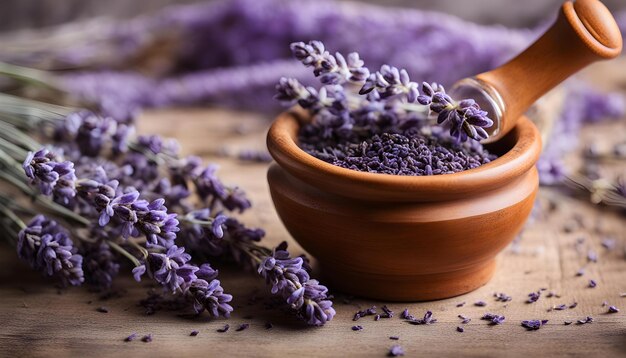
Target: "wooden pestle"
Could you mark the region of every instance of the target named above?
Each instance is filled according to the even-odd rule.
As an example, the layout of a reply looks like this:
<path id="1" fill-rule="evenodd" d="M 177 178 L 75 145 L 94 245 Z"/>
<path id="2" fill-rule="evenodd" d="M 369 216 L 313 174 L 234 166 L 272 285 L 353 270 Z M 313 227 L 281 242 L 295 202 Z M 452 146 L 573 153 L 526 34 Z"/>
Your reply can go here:
<path id="1" fill-rule="evenodd" d="M 622 49 L 622 39 L 619 28 L 609 10 L 599 0 L 566 1 L 562 6 L 556 21 L 539 39 L 519 55 L 498 68 L 458 82 L 450 92 L 456 97 L 465 96 L 476 97 L 477 101 L 490 115 L 494 122 L 493 128 L 489 128 L 490 136 L 485 142 L 496 141 L 510 131 L 515 125 L 518 119 L 536 100 L 570 76 L 595 61 L 614 58 L 619 55 Z"/>

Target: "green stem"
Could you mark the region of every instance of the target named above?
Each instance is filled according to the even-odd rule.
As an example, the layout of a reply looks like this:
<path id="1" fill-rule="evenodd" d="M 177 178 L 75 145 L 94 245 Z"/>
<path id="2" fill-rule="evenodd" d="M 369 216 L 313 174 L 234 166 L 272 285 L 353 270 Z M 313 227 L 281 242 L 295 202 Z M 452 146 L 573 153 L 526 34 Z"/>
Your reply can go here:
<path id="1" fill-rule="evenodd" d="M 0 74 L 25 83 L 44 87 L 62 92 L 61 89 L 54 85 L 55 79 L 47 72 L 25 67 L 18 66 L 6 63 L 0 62 Z"/>
<path id="2" fill-rule="evenodd" d="M 26 224 L 16 215 L 14 214 L 12 210 L 4 204 L 0 202 L 0 212 L 2 212 L 6 217 L 10 219 L 22 230 L 26 228 Z"/>
<path id="3" fill-rule="evenodd" d="M 135 257 L 122 247 L 113 241 L 107 241 L 107 242 L 113 249 L 127 258 L 133 263 L 136 267 L 141 265 L 141 264 L 137 258 Z"/>
<path id="4" fill-rule="evenodd" d="M 136 242 L 132 240 L 129 239 L 128 241 L 130 242 L 132 246 L 133 246 L 139 251 L 140 251 L 143 256 L 144 260 L 147 258 L 149 253 L 148 253 L 147 249 L 141 246 Z"/>

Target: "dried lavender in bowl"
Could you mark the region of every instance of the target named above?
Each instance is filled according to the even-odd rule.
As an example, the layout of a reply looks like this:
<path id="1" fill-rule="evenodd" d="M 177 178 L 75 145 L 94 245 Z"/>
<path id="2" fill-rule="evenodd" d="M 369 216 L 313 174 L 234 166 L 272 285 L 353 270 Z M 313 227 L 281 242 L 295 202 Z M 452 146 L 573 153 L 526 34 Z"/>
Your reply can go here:
<path id="1" fill-rule="evenodd" d="M 371 73 L 357 53 L 351 53 L 346 57 L 339 53 L 331 55 L 320 41 L 312 41 L 307 44 L 301 42 L 290 45 L 294 56 L 307 67 L 313 67 L 314 74 L 322 84 L 321 88 L 306 87 L 294 79 L 282 78 L 277 86 L 276 98 L 287 105 L 297 104 L 311 113 L 312 120 L 301 128 L 299 135 L 299 145 L 308 153 L 331 164 L 358 171 L 399 175 L 428 175 L 449 174 L 475 168 L 497 158 L 482 147 L 479 141 L 488 137 L 486 129 L 494 123 L 472 98 L 455 102 L 446 92 L 442 85 L 412 82 L 406 70 L 384 65 L 377 72 Z M 430 125 L 436 119 L 438 126 Z"/>

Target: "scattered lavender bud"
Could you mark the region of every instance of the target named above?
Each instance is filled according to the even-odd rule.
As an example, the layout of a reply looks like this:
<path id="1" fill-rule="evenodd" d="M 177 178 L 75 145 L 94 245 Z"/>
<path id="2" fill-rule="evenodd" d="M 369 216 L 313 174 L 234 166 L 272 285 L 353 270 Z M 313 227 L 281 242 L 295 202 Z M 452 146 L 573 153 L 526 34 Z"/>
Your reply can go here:
<path id="1" fill-rule="evenodd" d="M 469 318 L 461 314 L 458 315 L 458 317 L 463 321 L 460 323 L 464 324 L 468 324 L 471 320 L 471 318 Z"/>
<path id="2" fill-rule="evenodd" d="M 391 318 L 394 316 L 394 312 L 391 310 L 385 305 L 384 304 L 381 308 L 382 312 L 383 310 L 383 315 L 380 316 L 383 318 Z"/>
<path id="3" fill-rule="evenodd" d="M 405 355 L 405 352 L 403 348 L 399 345 L 395 345 L 390 348 L 388 355 L 392 357 L 403 356 Z"/>
<path id="4" fill-rule="evenodd" d="M 131 333 L 130 335 L 125 338 L 124 339 L 125 342 L 129 342 L 135 340 L 137 338 L 138 334 L 136 333 Z"/>
<path id="5" fill-rule="evenodd" d="M 360 310 L 355 313 L 353 317 L 353 321 L 356 321 L 361 318 L 370 315 L 375 315 L 376 313 L 376 306 L 373 306 L 364 310 Z"/>
<path id="6" fill-rule="evenodd" d="M 405 308 L 400 315 L 400 318 L 408 320 L 415 320 L 415 317 L 409 313 L 408 308 Z"/>
<path id="7" fill-rule="evenodd" d="M 467 303 L 464 301 L 459 303 L 455 306 L 458 307 L 462 307 Z"/>
<path id="8" fill-rule="evenodd" d="M 359 325 L 354 325 L 356 326 L 352 326 L 351 329 L 354 331 L 358 331 L 363 330 L 363 327 Z"/>
<path id="9" fill-rule="evenodd" d="M 512 297 L 504 293 L 494 293 L 494 297 L 496 298 L 496 301 L 505 302 L 511 301 L 512 299 Z"/>
<path id="10" fill-rule="evenodd" d="M 102 306 L 97 308 L 96 307 L 96 311 L 100 312 L 101 313 L 108 313 L 109 311 L 107 307 Z"/>
<path id="11" fill-rule="evenodd" d="M 152 342 L 153 338 L 152 334 L 148 334 L 146 335 L 145 335 L 140 339 L 144 342 L 149 343 L 147 342 Z"/>
<path id="12" fill-rule="evenodd" d="M 592 317 L 588 316 L 585 318 L 577 321 L 577 324 L 586 324 L 591 323 L 595 320 Z"/>
<path id="13" fill-rule="evenodd" d="M 588 287 L 593 288 L 595 288 L 597 286 L 597 282 L 595 280 L 591 279 L 590 281 L 589 279 Z"/>
<path id="14" fill-rule="evenodd" d="M 401 338 L 398 336 L 390 336 L 389 339 L 394 340 L 398 340 Z"/>
<path id="15" fill-rule="evenodd" d="M 615 306 L 609 306 L 608 313 L 618 313 L 620 310 Z"/>
<path id="16" fill-rule="evenodd" d="M 215 330 L 220 333 L 224 333 L 228 331 L 230 327 L 229 324 L 225 324 L 222 328 Z"/>
<path id="17" fill-rule="evenodd" d="M 583 268 L 581 268 L 577 271 L 576 276 L 583 276 L 585 272 L 585 269 Z"/>
<path id="18" fill-rule="evenodd" d="M 499 325 L 505 322 L 505 317 L 500 315 L 489 313 L 485 313 L 481 318 L 482 320 L 486 320 L 490 321 L 490 324 L 495 325 Z"/>
<path id="19" fill-rule="evenodd" d="M 616 240 L 611 238 L 606 238 L 602 240 L 602 245 L 605 249 L 610 251 L 614 249 L 616 245 Z"/>
<path id="20" fill-rule="evenodd" d="M 486 306 L 488 304 L 484 301 L 480 300 L 481 301 L 476 301 L 474 304 L 475 306 L 482 307 Z"/>
<path id="21" fill-rule="evenodd" d="M 589 250 L 587 254 L 587 258 L 588 262 L 591 262 L 596 263 L 598 260 L 597 254 L 595 251 L 591 250 Z"/>
<path id="22" fill-rule="evenodd" d="M 537 330 L 547 323 L 549 321 L 547 320 L 525 320 L 521 322 L 521 325 L 527 329 L 528 330 Z"/>
<path id="23" fill-rule="evenodd" d="M 579 225 L 577 221 L 575 220 L 569 220 L 564 224 L 563 229 L 563 231 L 566 233 L 571 233 L 575 231 L 579 228 Z"/>
<path id="24" fill-rule="evenodd" d="M 574 322 L 571 321 L 564 321 L 564 325 L 570 325 Z"/>
<path id="25" fill-rule="evenodd" d="M 242 331 L 248 329 L 250 325 L 247 323 L 242 323 L 244 324 L 240 324 L 238 328 L 234 331 Z"/>
<path id="26" fill-rule="evenodd" d="M 541 295 L 541 290 L 540 290 L 536 292 L 532 292 L 528 294 L 529 299 L 525 302 L 529 303 L 532 303 L 537 302 Z"/>
<path id="27" fill-rule="evenodd" d="M 555 310 L 564 310 L 568 308 L 569 307 L 565 304 L 561 304 L 557 306 L 554 306 L 553 309 Z"/>
<path id="28" fill-rule="evenodd" d="M 573 303 L 569 305 L 570 310 L 571 309 L 576 308 L 578 303 L 577 302 L 573 302 Z"/>
<path id="29" fill-rule="evenodd" d="M 378 313 L 377 315 L 375 315 L 374 319 L 375 321 L 379 321 L 381 317 Z"/>
<path id="30" fill-rule="evenodd" d="M 456 327 L 457 332 L 463 333 L 464 332 L 464 328 L 459 326 Z"/>
<path id="31" fill-rule="evenodd" d="M 194 330 L 190 332 L 190 336 L 197 336 L 199 333 L 199 331 L 195 330 Z"/>
<path id="32" fill-rule="evenodd" d="M 416 319 L 413 317 L 412 319 L 408 319 L 408 322 L 415 325 L 427 325 L 432 324 L 437 322 L 437 320 L 432 317 L 433 315 L 431 311 L 427 311 L 422 319 Z"/>

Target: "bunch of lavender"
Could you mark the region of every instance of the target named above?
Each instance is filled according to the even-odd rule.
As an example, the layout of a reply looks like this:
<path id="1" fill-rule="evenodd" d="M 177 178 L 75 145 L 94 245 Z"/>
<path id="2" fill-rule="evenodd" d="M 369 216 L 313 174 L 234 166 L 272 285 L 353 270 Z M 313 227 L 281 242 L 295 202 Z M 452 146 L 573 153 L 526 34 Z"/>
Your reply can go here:
<path id="1" fill-rule="evenodd" d="M 233 297 L 224 292 L 215 270 L 207 263 L 198 266 L 192 263 L 190 253 L 205 260 L 232 258 L 243 266 L 257 270 L 262 261 L 274 253 L 259 244 L 265 233 L 260 229 L 248 228 L 233 216 L 251 207 L 251 203 L 239 187 L 226 185 L 218 178 L 216 165 L 204 166 L 198 157 L 180 157 L 178 144 L 155 136 L 133 136 L 133 126 L 125 121 L 117 121 L 89 111 L 74 112 L 37 102 L 0 95 L 0 100 L 13 103 L 3 110 L 0 135 L 0 166 L 8 170 L 0 172 L 0 178 L 14 185 L 46 206 L 54 215 L 79 224 L 70 234 L 80 243 L 74 250 L 59 236 L 64 250 L 77 254 L 69 262 L 82 262 L 81 280 L 108 289 L 119 270 L 121 258 L 126 258 L 134 264 L 133 274 L 137 280 L 147 276 L 163 287 L 165 292 L 184 298 L 197 313 L 207 310 L 212 316 L 228 316 L 233 309 L 229 304 Z M 323 321 L 318 310 L 308 311 L 286 299 L 287 304 L 308 323 L 321 324 L 333 317 L 331 313 Z M 308 297 L 307 305 L 319 304 L 326 312 L 332 312 L 332 304 L 325 296 L 326 288 L 316 285 L 324 294 Z M 23 129 L 50 139 L 50 145 L 45 148 L 24 133 Z M 66 265 L 48 274 L 58 276 L 71 268 Z M 20 226 L 16 220 L 14 227 L 25 232 L 36 229 Z M 41 110 L 35 117 L 28 109 L 35 107 Z M 32 251 L 21 256 L 32 261 Z M 313 286 L 313 281 L 306 280 L 301 283 Z M 41 263 L 32 267 L 43 269 Z"/>
<path id="2" fill-rule="evenodd" d="M 495 158 L 484 151 L 479 144 L 460 146 L 470 138 L 476 141 L 489 137 L 485 129 L 494 123 L 473 99 L 466 99 L 456 102 L 445 91 L 442 85 L 424 82 L 420 85 L 411 81 L 406 70 L 384 65 L 376 72 L 370 73 L 357 53 L 351 53 L 345 58 L 339 53 L 331 55 L 320 41 L 312 41 L 307 44 L 300 42 L 291 45 L 294 57 L 308 67 L 312 67 L 314 74 L 323 84 L 321 88 L 306 87 L 293 78 L 282 78 L 276 87 L 277 93 L 276 98 L 287 105 L 297 104 L 311 112 L 312 121 L 302 127 L 299 137 L 302 148 L 311 154 L 330 163 L 355 170 L 404 175 L 428 175 L 450 173 L 474 168 Z M 431 113 L 435 115 L 439 124 L 448 129 L 451 140 L 438 128 L 433 129 L 426 125 Z M 358 95 L 366 95 L 365 99 L 350 91 L 350 85 L 361 85 Z"/>

